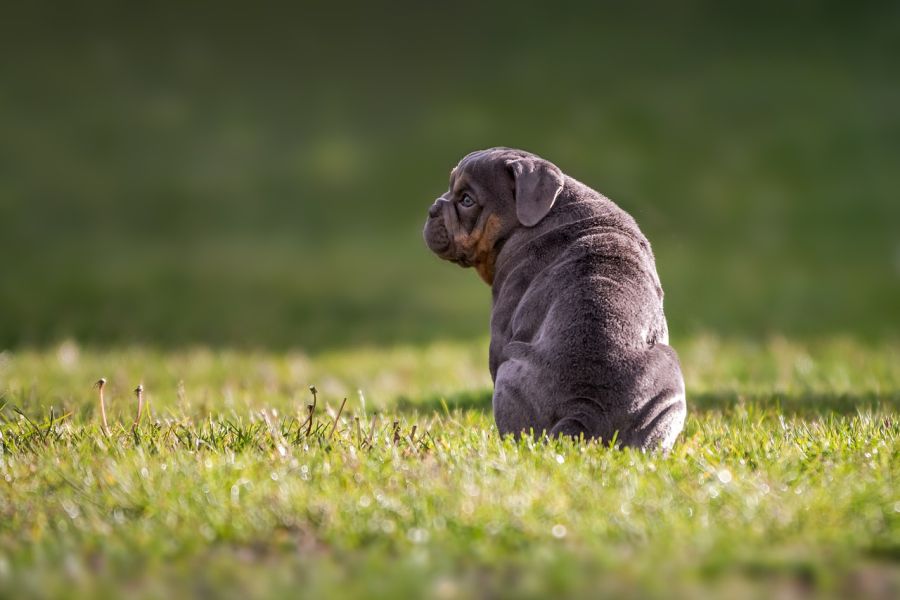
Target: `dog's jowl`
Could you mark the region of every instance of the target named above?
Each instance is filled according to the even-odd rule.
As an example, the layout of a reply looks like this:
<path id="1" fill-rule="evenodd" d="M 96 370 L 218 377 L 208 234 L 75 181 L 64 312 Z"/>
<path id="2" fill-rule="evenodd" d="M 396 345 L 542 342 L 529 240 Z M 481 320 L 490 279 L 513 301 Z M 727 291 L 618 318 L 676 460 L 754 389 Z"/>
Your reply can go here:
<path id="1" fill-rule="evenodd" d="M 470 153 L 451 171 L 449 189 L 430 206 L 423 236 L 429 248 L 440 257 L 475 270 L 492 288 L 490 371 L 494 381 L 493 410 L 499 432 L 579 436 L 641 448 L 671 447 L 683 426 L 686 410 L 683 378 L 676 352 L 669 346 L 662 291 L 650 245 L 632 217 L 600 193 L 564 174 L 556 165 L 527 152 L 506 148 L 496 148 Z"/>

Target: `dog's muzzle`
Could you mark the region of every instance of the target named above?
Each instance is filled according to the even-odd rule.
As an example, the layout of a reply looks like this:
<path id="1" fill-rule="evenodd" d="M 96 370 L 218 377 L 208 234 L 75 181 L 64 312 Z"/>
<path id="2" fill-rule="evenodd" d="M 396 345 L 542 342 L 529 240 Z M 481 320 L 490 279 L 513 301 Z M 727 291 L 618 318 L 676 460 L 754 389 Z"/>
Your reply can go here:
<path id="1" fill-rule="evenodd" d="M 424 239 L 429 249 L 436 254 L 442 256 L 446 254 L 450 248 L 451 244 L 450 236 L 445 225 L 440 201 L 433 204 L 429 210 L 429 216 L 426 222 L 423 234 Z"/>

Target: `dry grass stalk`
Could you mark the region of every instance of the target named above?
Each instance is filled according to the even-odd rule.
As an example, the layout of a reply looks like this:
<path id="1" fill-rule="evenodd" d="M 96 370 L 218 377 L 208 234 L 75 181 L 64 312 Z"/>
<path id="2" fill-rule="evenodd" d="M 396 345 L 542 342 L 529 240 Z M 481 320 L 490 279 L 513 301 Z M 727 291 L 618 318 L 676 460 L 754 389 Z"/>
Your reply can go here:
<path id="1" fill-rule="evenodd" d="M 94 385 L 98 390 L 99 402 L 102 421 L 104 433 L 108 436 L 110 435 L 110 431 L 108 425 L 106 412 L 104 398 L 104 388 L 107 382 L 106 378 L 101 377 Z"/>
<path id="2" fill-rule="evenodd" d="M 336 415 L 334 421 L 331 431 L 329 435 L 330 440 L 333 435 L 338 423 L 340 417 L 346 403 L 347 399 L 345 396 L 340 406 L 339 410 Z"/>
<path id="3" fill-rule="evenodd" d="M 137 428 L 141 420 L 143 409 L 143 387 L 140 383 L 134 390 L 135 396 L 136 394 L 138 404 L 137 409 L 137 414 L 134 422 L 132 428 L 133 429 Z"/>

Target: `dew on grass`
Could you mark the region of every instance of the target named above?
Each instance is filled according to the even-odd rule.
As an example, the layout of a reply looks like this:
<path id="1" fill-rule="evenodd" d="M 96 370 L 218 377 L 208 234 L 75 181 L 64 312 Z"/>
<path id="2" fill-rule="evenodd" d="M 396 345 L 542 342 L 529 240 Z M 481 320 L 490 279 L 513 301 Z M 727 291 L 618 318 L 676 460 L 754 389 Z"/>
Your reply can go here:
<path id="1" fill-rule="evenodd" d="M 202 525 L 200 528 L 200 532 L 203 537 L 208 540 L 211 541 L 215 539 L 215 532 L 210 526 L 206 525 Z"/>
<path id="2" fill-rule="evenodd" d="M 412 542 L 416 544 L 420 544 L 426 542 L 428 539 L 428 531 L 422 528 L 411 528 L 407 533 L 407 538 Z"/>
<path id="3" fill-rule="evenodd" d="M 83 573 L 83 570 L 78 558 L 74 553 L 67 553 L 63 560 L 63 567 L 67 576 L 72 580 L 76 580 L 80 579 Z"/>
<path id="4" fill-rule="evenodd" d="M 727 484 L 732 481 L 732 476 L 731 472 L 727 469 L 720 469 L 717 473 L 717 477 L 719 481 L 723 484 Z"/>
<path id="5" fill-rule="evenodd" d="M 565 526 L 561 524 L 556 524 L 551 528 L 551 533 L 555 538 L 560 539 L 564 538 L 567 534 L 567 530 Z"/>
<path id="6" fill-rule="evenodd" d="M 77 504 L 67 499 L 62 501 L 62 505 L 63 509 L 72 520 L 76 519 L 80 516 L 81 512 L 80 508 Z"/>
<path id="7" fill-rule="evenodd" d="M 66 340 L 57 348 L 57 359 L 60 366 L 65 370 L 72 370 L 78 363 L 80 356 L 80 351 L 78 346 L 73 340 Z"/>
<path id="8" fill-rule="evenodd" d="M 458 584 L 452 579 L 448 577 L 443 577 L 437 580 L 436 580 L 433 586 L 433 592 L 435 597 L 441 599 L 446 599 L 455 598 L 458 596 L 459 588 Z"/>

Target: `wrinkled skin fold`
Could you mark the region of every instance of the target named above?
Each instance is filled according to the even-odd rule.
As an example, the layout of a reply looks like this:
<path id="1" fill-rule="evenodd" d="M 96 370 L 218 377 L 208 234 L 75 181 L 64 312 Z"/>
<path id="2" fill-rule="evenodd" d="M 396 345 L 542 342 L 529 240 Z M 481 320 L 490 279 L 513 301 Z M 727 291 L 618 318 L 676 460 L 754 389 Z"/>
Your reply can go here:
<path id="1" fill-rule="evenodd" d="M 497 148 L 468 154 L 451 173 L 450 188 L 431 205 L 424 233 L 427 246 L 441 258 L 475 270 L 493 289 L 489 367 L 494 381 L 493 410 L 498 429 L 503 434 L 542 433 L 594 439 L 642 449 L 670 448 L 682 429 L 686 412 L 684 384 L 678 357 L 668 343 L 668 331 L 663 309 L 663 295 L 650 245 L 631 216 L 602 195 L 563 173 L 557 166 L 525 151 Z"/>

